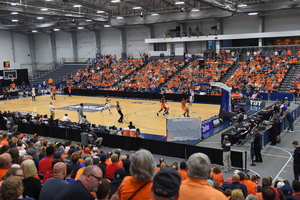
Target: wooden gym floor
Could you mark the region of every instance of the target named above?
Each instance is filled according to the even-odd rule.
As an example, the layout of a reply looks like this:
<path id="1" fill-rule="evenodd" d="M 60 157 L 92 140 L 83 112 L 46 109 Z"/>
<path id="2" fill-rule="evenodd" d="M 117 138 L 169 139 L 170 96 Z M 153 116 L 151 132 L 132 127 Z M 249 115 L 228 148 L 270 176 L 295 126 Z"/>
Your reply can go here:
<path id="1" fill-rule="evenodd" d="M 162 115 L 162 111 L 158 117 L 156 114 L 160 109 L 160 105 L 159 100 L 155 101 L 135 99 L 111 98 L 111 115 L 108 110 L 104 110 L 101 114 L 99 107 L 93 110 L 97 112 L 84 112 L 88 120 L 93 124 L 98 124 L 106 126 L 127 127 L 129 122 L 132 121 L 136 128 L 140 128 L 141 133 L 145 133 L 166 136 L 166 118 L 172 118 L 183 117 L 183 112 L 180 102 L 172 102 L 168 99 L 168 104 L 170 108 L 170 113 L 167 117 Z M 50 95 L 44 95 L 42 96 L 37 96 L 36 101 L 32 101 L 31 97 L 0 101 L 0 110 L 20 111 L 22 113 L 35 112 L 31 114 L 35 117 L 37 113 L 50 116 L 49 106 L 51 101 L 56 109 L 55 112 L 55 118 L 62 119 L 65 113 L 67 113 L 72 122 L 78 122 L 78 117 L 76 109 L 72 109 L 68 106 L 74 106 L 81 103 L 86 104 L 100 104 L 102 105 L 106 102 L 104 97 L 75 96 L 61 95 L 57 95 L 55 100 L 51 100 Z M 194 103 L 190 112 L 190 117 L 201 117 L 202 120 L 206 119 L 219 113 L 220 105 Z M 116 105 L 116 101 L 119 101 L 124 117 L 124 123 L 118 123 L 119 115 L 115 107 Z M 64 107 L 65 110 L 59 109 Z M 94 109 L 92 105 L 90 109 Z"/>

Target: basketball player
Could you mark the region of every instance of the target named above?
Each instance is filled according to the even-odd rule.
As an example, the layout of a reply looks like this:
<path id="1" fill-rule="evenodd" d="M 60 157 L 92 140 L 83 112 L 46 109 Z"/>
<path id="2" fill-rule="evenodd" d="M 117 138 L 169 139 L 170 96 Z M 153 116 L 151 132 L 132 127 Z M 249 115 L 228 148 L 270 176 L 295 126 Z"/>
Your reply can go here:
<path id="1" fill-rule="evenodd" d="M 122 109 L 120 106 L 119 102 L 118 101 L 116 102 L 117 106 L 116 108 L 120 116 L 119 120 L 118 121 L 119 123 L 123 123 L 123 114 L 121 109 Z"/>
<path id="2" fill-rule="evenodd" d="M 190 91 L 189 102 L 188 109 L 191 110 L 192 109 L 192 105 L 194 100 L 194 92 L 191 88 Z"/>
<path id="3" fill-rule="evenodd" d="M 161 107 L 162 108 L 158 111 L 157 116 L 159 116 L 159 113 L 164 110 L 164 114 L 162 115 L 166 115 L 167 108 L 166 103 L 165 96 L 161 96 L 163 97 L 160 99 Z"/>
<path id="4" fill-rule="evenodd" d="M 32 85 L 31 91 L 32 101 L 36 101 L 36 88 L 33 86 Z"/>
<path id="5" fill-rule="evenodd" d="M 72 85 L 70 84 L 69 83 L 68 88 L 69 97 L 71 97 L 71 94 L 72 90 L 71 92 L 72 88 Z"/>
<path id="6" fill-rule="evenodd" d="M 101 110 L 101 114 L 103 111 L 103 110 L 108 109 L 109 110 L 109 114 L 113 114 L 112 113 L 110 109 L 110 104 L 111 98 L 110 100 L 108 94 L 106 97 L 106 101 L 104 106 Z"/>
<path id="7" fill-rule="evenodd" d="M 52 100 L 56 100 L 55 95 L 56 97 L 56 87 L 57 86 L 53 85 L 51 87 L 51 98 Z"/>
<path id="8" fill-rule="evenodd" d="M 191 117 L 189 115 L 189 110 L 186 106 L 186 104 L 188 100 L 187 98 L 186 101 L 183 97 L 181 103 L 182 109 L 185 111 L 183 115 L 185 118 L 187 114 L 187 117 Z"/>

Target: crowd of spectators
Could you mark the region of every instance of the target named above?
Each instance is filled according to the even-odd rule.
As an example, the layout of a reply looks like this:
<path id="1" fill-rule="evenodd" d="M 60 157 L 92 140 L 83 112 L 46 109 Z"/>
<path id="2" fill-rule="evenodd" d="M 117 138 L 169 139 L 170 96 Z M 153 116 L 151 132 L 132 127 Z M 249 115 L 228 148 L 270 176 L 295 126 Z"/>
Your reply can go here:
<path id="1" fill-rule="evenodd" d="M 267 57 L 264 59 L 260 58 L 259 60 L 247 61 L 243 62 L 230 78 L 226 81 L 226 85 L 230 86 L 234 92 L 238 90 L 244 93 L 247 91 L 253 91 L 267 93 L 273 92 L 277 92 L 279 87 L 283 80 L 288 70 L 297 62 L 297 58 L 293 58 L 289 59 L 285 58 L 282 59 L 278 57 L 272 58 Z"/>
<path id="2" fill-rule="evenodd" d="M 56 141 L 51 143 L 43 138 L 35 137 L 29 138 L 22 134 L 14 137 L 10 135 L 0 149 L 0 199 L 44 200 L 81 199 L 137 199 L 142 200 L 177 199 L 181 200 L 192 199 L 226 199 L 235 200 L 242 199 L 251 200 L 270 199 L 274 200 L 281 199 L 300 199 L 300 182 L 296 180 L 291 183 L 287 180 L 279 178 L 273 181 L 271 175 L 263 179 L 257 174 L 250 175 L 238 170 L 234 171 L 232 177 L 225 179 L 220 166 L 212 166 L 209 158 L 204 153 L 196 153 L 191 155 L 187 162 L 169 164 L 162 157 L 156 165 L 153 155 L 147 150 L 140 150 L 132 154 L 122 154 L 121 150 L 117 149 L 105 152 L 88 144 L 84 149 L 80 143 L 74 144 L 70 141 L 63 143 Z M 6 134 L 1 133 L 2 138 L 6 138 Z"/>

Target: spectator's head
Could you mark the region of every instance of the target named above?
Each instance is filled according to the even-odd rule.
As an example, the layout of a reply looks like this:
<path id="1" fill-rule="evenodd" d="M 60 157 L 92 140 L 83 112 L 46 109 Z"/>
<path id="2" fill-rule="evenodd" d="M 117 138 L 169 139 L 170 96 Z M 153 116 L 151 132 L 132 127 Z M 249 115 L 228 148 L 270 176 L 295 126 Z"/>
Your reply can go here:
<path id="1" fill-rule="evenodd" d="M 180 165 L 179 169 L 180 168 L 182 170 L 186 170 L 186 162 L 181 162 Z"/>
<path id="2" fill-rule="evenodd" d="M 35 176 L 37 173 L 37 171 L 34 161 L 30 159 L 26 159 L 28 160 L 23 161 L 21 165 L 21 169 L 23 170 L 24 178 L 24 179 L 28 179 L 27 178 Z"/>
<path id="3" fill-rule="evenodd" d="M 213 171 L 212 169 L 213 173 L 217 174 L 221 173 L 221 171 L 220 166 L 216 165 L 213 169 Z"/>
<path id="4" fill-rule="evenodd" d="M 93 159 L 93 165 L 98 165 L 100 160 L 101 159 L 97 156 L 94 156 Z"/>
<path id="5" fill-rule="evenodd" d="M 207 155 L 206 155 L 202 153 L 193 153 L 189 158 L 187 164 L 187 175 L 190 177 L 195 178 L 202 179 L 206 180 L 209 176 L 210 172 L 210 167 L 211 163 L 210 160 Z"/>
<path id="6" fill-rule="evenodd" d="M 124 171 L 129 171 L 130 167 L 131 161 L 127 160 L 124 160 L 123 163 L 123 168 L 126 170 Z"/>
<path id="7" fill-rule="evenodd" d="M 66 165 L 67 170 L 66 171 L 66 177 L 70 177 L 73 171 L 72 165 L 68 163 Z"/>
<path id="8" fill-rule="evenodd" d="M 80 103 L 80 106 L 83 107 L 83 103 Z"/>
<path id="9" fill-rule="evenodd" d="M 50 146 L 46 148 L 46 153 L 47 157 L 54 157 L 55 149 L 53 146 Z"/>
<path id="10" fill-rule="evenodd" d="M 84 154 L 90 154 L 90 148 L 86 147 L 84 150 Z"/>
<path id="11" fill-rule="evenodd" d="M 21 180 L 15 177 L 10 177 L 3 181 L 3 182 L 0 188 L 0 199 L 11 200 L 19 199 L 18 198 L 19 196 L 23 194 L 24 188 Z"/>
<path id="12" fill-rule="evenodd" d="M 12 158 L 10 154 L 8 153 L 4 153 L 0 155 L 0 169 L 9 169 L 11 166 L 12 162 Z"/>
<path id="13" fill-rule="evenodd" d="M 232 178 L 232 182 L 239 182 L 240 180 L 240 176 L 237 174 L 233 174 Z"/>
<path id="14" fill-rule="evenodd" d="M 113 164 L 117 164 L 118 162 L 118 155 L 116 154 L 112 154 L 111 157 L 111 161 Z"/>
<path id="15" fill-rule="evenodd" d="M 298 180 L 294 180 L 292 184 L 292 186 L 294 193 L 300 193 L 300 182 Z"/>
<path id="16" fill-rule="evenodd" d="M 286 200 L 287 199 L 292 199 L 293 200 L 294 199 L 292 187 L 286 184 L 284 185 L 283 185 L 281 189 L 283 194 Z"/>
<path id="17" fill-rule="evenodd" d="M 2 180 L 4 180 L 10 177 L 15 177 L 21 180 L 23 179 L 23 172 L 21 168 L 19 168 L 11 167 L 11 169 L 10 167 L 4 176 L 3 174 Z"/>
<path id="18" fill-rule="evenodd" d="M 240 182 L 241 181 L 245 180 L 245 174 L 242 172 L 238 173 L 238 174 L 240 178 Z"/>
<path id="19" fill-rule="evenodd" d="M 100 157 L 100 161 L 101 163 L 105 163 L 106 161 L 106 154 L 101 154 Z"/>
<path id="20" fill-rule="evenodd" d="M 292 144 L 295 148 L 296 147 L 298 146 L 298 141 L 293 141 Z"/>
<path id="21" fill-rule="evenodd" d="M 244 198 L 244 197 L 243 193 L 241 189 L 234 189 L 233 191 L 232 189 L 231 196 L 230 200 L 238 200 L 239 199 L 243 200 Z"/>
<path id="22" fill-rule="evenodd" d="M 96 193 L 98 200 L 107 199 L 108 199 L 108 197 L 110 193 L 110 186 L 109 182 L 105 179 L 104 178 L 101 182 L 103 183 L 99 185 Z"/>
<path id="23" fill-rule="evenodd" d="M 82 183 L 88 190 L 90 192 L 97 192 L 98 188 L 99 185 L 102 184 L 102 173 L 101 169 L 97 166 L 96 165 L 92 165 L 87 167 L 86 167 L 83 172 L 79 179 Z"/>
<path id="24" fill-rule="evenodd" d="M 53 167 L 53 177 L 55 177 L 63 179 L 66 177 L 67 172 L 67 168 L 66 164 L 62 162 L 60 162 L 56 163 Z"/>
<path id="25" fill-rule="evenodd" d="M 92 165 L 93 165 L 93 159 L 91 157 L 87 157 L 86 159 L 85 157 L 84 163 L 86 167 Z"/>
<path id="26" fill-rule="evenodd" d="M 126 173 L 125 169 L 121 168 L 117 169 L 114 173 L 114 177 L 112 183 L 115 183 L 120 184 L 122 182 L 126 175 Z"/>
<path id="27" fill-rule="evenodd" d="M 164 198 L 167 199 L 175 199 L 178 194 L 181 182 L 181 175 L 174 169 L 170 167 L 168 167 L 162 169 L 156 173 L 153 179 L 152 194 L 155 200 L 156 199 Z"/>
<path id="28" fill-rule="evenodd" d="M 80 158 L 80 153 L 74 152 L 73 154 L 72 152 L 71 159 L 74 164 L 76 164 Z"/>
<path id="29" fill-rule="evenodd" d="M 258 200 L 258 199 L 255 195 L 251 194 L 249 194 L 246 198 L 245 200 Z"/>
<path id="30" fill-rule="evenodd" d="M 264 200 L 275 200 L 276 198 L 276 194 L 274 189 L 268 186 L 264 187 L 263 186 L 262 192 L 262 196 Z"/>
<path id="31" fill-rule="evenodd" d="M 270 179 L 264 178 L 262 180 L 262 187 L 271 186 L 271 182 L 268 180 Z"/>
<path id="32" fill-rule="evenodd" d="M 143 149 L 138 151 L 137 151 L 134 157 L 131 162 L 130 167 L 130 172 L 133 177 L 139 181 L 144 181 L 148 180 L 152 178 L 155 172 L 156 166 L 155 167 L 155 163 L 152 153 L 147 150 Z"/>

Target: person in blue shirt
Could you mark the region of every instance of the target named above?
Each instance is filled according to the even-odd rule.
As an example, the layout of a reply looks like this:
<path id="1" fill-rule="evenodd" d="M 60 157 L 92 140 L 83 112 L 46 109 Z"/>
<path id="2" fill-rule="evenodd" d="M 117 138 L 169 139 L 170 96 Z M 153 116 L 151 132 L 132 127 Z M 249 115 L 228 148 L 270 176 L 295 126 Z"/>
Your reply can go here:
<path id="1" fill-rule="evenodd" d="M 294 123 L 295 119 L 294 118 L 288 109 L 287 111 L 286 109 L 286 115 L 284 117 L 287 119 L 288 123 L 288 127 L 287 131 L 292 132 L 294 132 Z"/>

